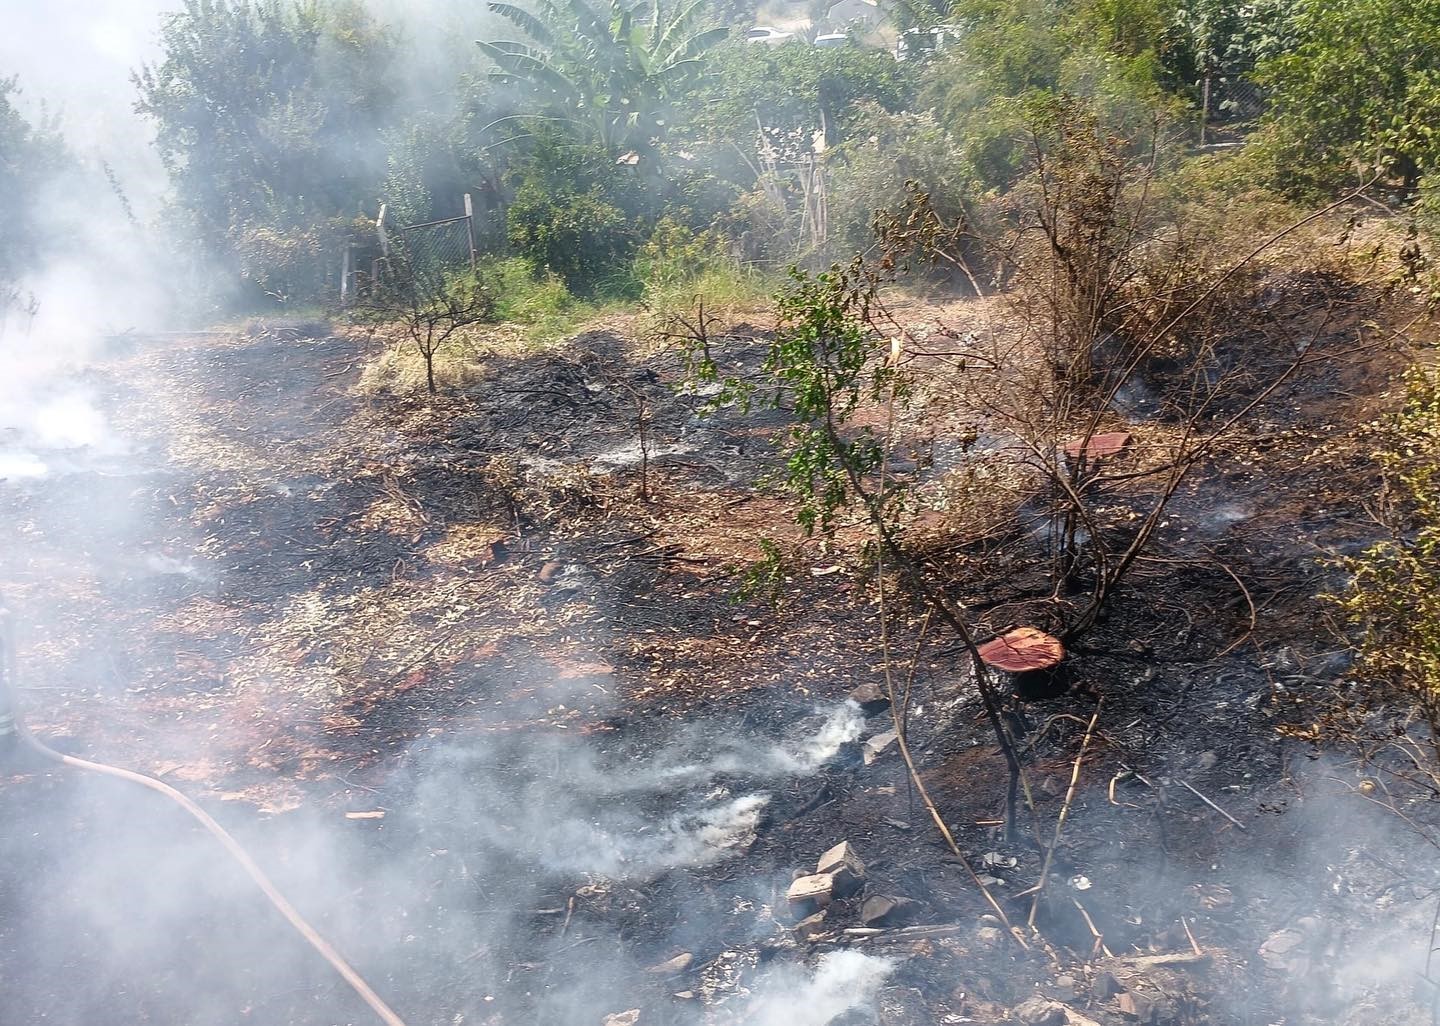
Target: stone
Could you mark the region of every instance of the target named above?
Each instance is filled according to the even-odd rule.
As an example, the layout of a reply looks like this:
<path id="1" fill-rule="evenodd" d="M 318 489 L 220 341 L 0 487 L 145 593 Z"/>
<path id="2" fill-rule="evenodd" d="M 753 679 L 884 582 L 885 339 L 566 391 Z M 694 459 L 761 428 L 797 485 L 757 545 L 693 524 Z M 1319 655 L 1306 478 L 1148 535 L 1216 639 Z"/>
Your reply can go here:
<path id="1" fill-rule="evenodd" d="M 1068 1020 L 1064 1007 L 1059 1003 L 1037 996 L 1027 999 L 1013 1009 L 1013 1018 L 1025 1026 L 1065 1026 Z"/>
<path id="2" fill-rule="evenodd" d="M 794 880 L 787 891 L 787 899 L 793 909 L 805 910 L 806 914 L 813 910 L 826 908 L 834 897 L 834 879 L 828 874 L 811 874 Z"/>
<path id="3" fill-rule="evenodd" d="M 865 926 L 876 927 L 901 925 L 914 918 L 919 911 L 919 903 L 907 897 L 883 895 L 873 895 L 864 901 L 861 910 L 860 917 Z"/>
<path id="4" fill-rule="evenodd" d="M 640 1014 L 640 1009 L 632 1009 L 624 1012 L 607 1015 L 602 1021 L 602 1026 L 637 1026 Z"/>
<path id="5" fill-rule="evenodd" d="M 1116 1000 L 1116 1007 L 1125 1017 L 1135 1019 L 1142 1023 L 1151 1023 L 1155 1016 L 1155 1010 L 1154 1003 L 1142 995 L 1132 992 L 1127 992 L 1119 995 Z"/>
<path id="6" fill-rule="evenodd" d="M 1109 972 L 1103 971 L 1093 979 L 1090 990 L 1091 996 L 1097 1000 L 1104 1001 L 1125 990 L 1114 975 Z"/>
<path id="7" fill-rule="evenodd" d="M 994 948 L 1002 945 L 1004 934 L 999 928 L 991 926 L 985 926 L 977 929 L 975 938 L 978 945 Z"/>
<path id="8" fill-rule="evenodd" d="M 897 739 L 897 732 L 893 729 L 873 736 L 865 742 L 863 750 L 863 760 L 866 765 L 870 765 L 894 744 Z"/>
<path id="9" fill-rule="evenodd" d="M 792 927 L 792 932 L 796 939 L 802 941 L 812 941 L 818 936 L 826 932 L 826 912 L 822 910 L 806 917 Z"/>
<path id="10" fill-rule="evenodd" d="M 851 691 L 847 697 L 851 701 L 856 703 L 866 715 L 873 715 L 888 709 L 890 704 L 885 690 L 879 685 L 875 683 L 866 683 L 858 686 Z"/>
<path id="11" fill-rule="evenodd" d="M 843 841 L 827 851 L 817 862 L 817 874 L 829 874 L 833 880 L 832 893 L 837 897 L 846 897 L 857 893 L 864 885 L 866 873 L 865 866 L 852 845 L 847 841 Z"/>
<path id="12" fill-rule="evenodd" d="M 1276 931 L 1260 946 L 1258 953 L 1269 969 L 1288 973 L 1301 974 L 1308 970 L 1310 961 L 1304 933 L 1294 928 L 1287 928 Z"/>
<path id="13" fill-rule="evenodd" d="M 674 957 L 656 965 L 649 967 L 646 972 L 653 975 L 666 976 L 679 974 L 688 968 L 694 960 L 693 954 L 689 952 L 682 952 Z"/>

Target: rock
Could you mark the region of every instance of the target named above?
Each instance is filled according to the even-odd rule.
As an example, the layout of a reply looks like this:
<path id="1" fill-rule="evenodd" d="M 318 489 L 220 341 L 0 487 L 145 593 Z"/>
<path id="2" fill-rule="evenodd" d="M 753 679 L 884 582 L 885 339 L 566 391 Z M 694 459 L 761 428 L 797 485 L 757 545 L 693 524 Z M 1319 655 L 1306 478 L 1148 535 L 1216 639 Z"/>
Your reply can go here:
<path id="1" fill-rule="evenodd" d="M 863 750 L 863 758 L 865 765 L 870 765 L 897 741 L 897 732 L 893 729 L 873 736 L 865 742 Z"/>
<path id="2" fill-rule="evenodd" d="M 1027 999 L 1013 1009 L 1012 1015 L 1015 1020 L 1025 1026 L 1065 1026 L 1068 1020 L 1064 1007 L 1058 1003 L 1036 996 Z"/>
<path id="3" fill-rule="evenodd" d="M 991 926 L 986 926 L 978 928 L 975 935 L 977 945 L 994 948 L 1001 945 L 1004 937 L 1003 933 L 999 928 Z"/>
<path id="4" fill-rule="evenodd" d="M 556 579 L 564 568 L 564 564 L 558 561 L 548 561 L 541 568 L 537 576 L 540 581 L 544 583 L 550 583 Z"/>
<path id="5" fill-rule="evenodd" d="M 802 941 L 811 941 L 825 932 L 826 925 L 826 912 L 822 910 L 806 917 L 792 927 L 792 932 L 796 939 Z"/>
<path id="6" fill-rule="evenodd" d="M 867 716 L 876 714 L 889 708 L 889 700 L 885 691 L 880 685 L 873 683 L 866 683 L 858 686 L 851 691 L 847 697 L 851 701 L 856 703 Z"/>
<path id="7" fill-rule="evenodd" d="M 1125 990 L 1113 974 L 1103 971 L 1096 976 L 1092 982 L 1090 990 L 1092 997 L 1097 1000 L 1104 1001 Z"/>
<path id="8" fill-rule="evenodd" d="M 691 952 L 683 952 L 670 959 L 648 968 L 646 972 L 653 975 L 666 976 L 679 974 L 689 967 L 695 958 Z"/>
<path id="9" fill-rule="evenodd" d="M 624 1012 L 607 1015 L 602 1021 L 602 1026 L 637 1026 L 640 1014 L 640 1009 L 632 1009 Z"/>
<path id="10" fill-rule="evenodd" d="M 1078 991 L 1078 982 L 1074 977 L 1067 975 L 1061 975 L 1056 978 L 1054 982 L 1054 986 L 1064 1000 L 1073 1000 Z"/>
<path id="11" fill-rule="evenodd" d="M 1303 973 L 1309 968 L 1310 960 L 1305 943 L 1306 937 L 1299 929 L 1287 928 L 1274 932 L 1261 946 L 1258 953 L 1267 966 L 1273 970 L 1290 973 Z"/>
<path id="12" fill-rule="evenodd" d="M 871 895 L 862 905 L 860 917 L 865 926 L 874 927 L 901 925 L 915 917 L 920 909 L 919 903 L 907 897 L 880 895 Z"/>
<path id="13" fill-rule="evenodd" d="M 1155 1010 L 1154 1003 L 1142 995 L 1132 992 L 1127 992 L 1119 995 L 1116 1001 L 1116 1007 L 1126 1017 L 1135 1019 L 1142 1023 L 1151 1023 L 1155 1016 Z"/>
<path id="14" fill-rule="evenodd" d="M 857 893 L 863 886 L 865 879 L 865 865 L 848 841 L 844 841 L 828 850 L 817 863 L 817 874 L 829 874 L 833 880 L 832 893 L 838 897 L 845 897 Z"/>
<path id="15" fill-rule="evenodd" d="M 828 874 L 813 874 L 794 879 L 787 892 L 787 898 L 792 908 L 808 912 L 817 909 L 822 909 L 829 905 L 834 895 L 834 879 Z"/>

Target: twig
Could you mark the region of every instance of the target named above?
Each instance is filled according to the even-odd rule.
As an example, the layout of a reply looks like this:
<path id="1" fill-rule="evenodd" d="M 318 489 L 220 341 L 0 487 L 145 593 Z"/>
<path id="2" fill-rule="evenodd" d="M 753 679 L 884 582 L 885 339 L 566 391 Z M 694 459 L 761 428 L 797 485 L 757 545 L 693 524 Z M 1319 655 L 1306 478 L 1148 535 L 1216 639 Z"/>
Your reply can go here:
<path id="1" fill-rule="evenodd" d="M 1067 792 L 1056 822 L 1052 839 L 1046 851 L 1037 890 L 1033 898 L 1027 922 L 1031 929 L 1035 929 L 1035 922 L 1039 905 L 1048 881 L 1054 855 L 1060 841 L 1064 825 L 1069 813 L 1077 787 L 1082 763 L 1103 704 L 1103 699 L 1097 705 L 1087 727 L 1079 750 L 1072 766 L 1072 773 Z"/>
<path id="2" fill-rule="evenodd" d="M 1181 917 L 1180 921 L 1190 942 L 1195 955 L 1200 957 L 1204 957 L 1204 952 L 1198 944 L 1185 919 Z"/>
<path id="3" fill-rule="evenodd" d="M 1104 943 L 1103 935 L 1097 928 L 1088 912 L 1076 897 L 1072 896 L 1071 900 L 1082 916 L 1095 941 L 1095 949 L 1100 951 L 1107 957 L 1114 958 L 1113 954 Z"/>
<path id="4" fill-rule="evenodd" d="M 1208 806 L 1242 831 L 1248 830 L 1242 823 L 1186 781 L 1178 780 L 1180 784 L 1199 798 Z"/>

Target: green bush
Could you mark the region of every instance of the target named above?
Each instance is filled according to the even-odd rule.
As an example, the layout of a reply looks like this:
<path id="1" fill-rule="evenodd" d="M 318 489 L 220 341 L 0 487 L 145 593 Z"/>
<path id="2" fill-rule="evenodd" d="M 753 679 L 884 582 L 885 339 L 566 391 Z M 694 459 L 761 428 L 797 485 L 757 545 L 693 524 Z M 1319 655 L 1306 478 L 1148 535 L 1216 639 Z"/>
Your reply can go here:
<path id="1" fill-rule="evenodd" d="M 1396 176 L 1405 188 L 1414 189 L 1440 160 L 1440 139 L 1434 126 L 1440 121 L 1440 0 L 1302 0 L 1293 26 L 1300 43 L 1293 51 L 1264 62 L 1257 77 L 1272 92 L 1261 145 L 1272 151 L 1273 185 L 1296 195 L 1321 193 L 1362 182 L 1379 169 Z"/>
<path id="2" fill-rule="evenodd" d="M 1357 556 L 1341 560 L 1341 566 L 1352 576 L 1347 591 L 1333 598 L 1358 633 L 1359 670 L 1380 689 L 1380 698 L 1399 701 L 1417 710 L 1428 723 L 1440 756 L 1440 370 L 1416 370 L 1408 376 L 1406 401 L 1398 414 L 1379 426 L 1379 460 L 1385 481 L 1386 513 L 1392 535 Z"/>
<path id="3" fill-rule="evenodd" d="M 642 231 L 643 192 L 635 168 L 619 165 L 602 151 L 546 136 L 510 176 L 516 193 L 507 213 L 507 236 L 512 248 L 539 269 L 557 274 L 572 292 L 592 296 L 625 272 Z"/>

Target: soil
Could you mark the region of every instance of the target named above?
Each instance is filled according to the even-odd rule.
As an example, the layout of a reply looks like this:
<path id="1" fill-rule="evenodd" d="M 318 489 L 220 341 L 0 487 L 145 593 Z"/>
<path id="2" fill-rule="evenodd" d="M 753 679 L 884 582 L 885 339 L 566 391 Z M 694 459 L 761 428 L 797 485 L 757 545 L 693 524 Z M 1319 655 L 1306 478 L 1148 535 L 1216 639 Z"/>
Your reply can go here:
<path id="1" fill-rule="evenodd" d="M 992 910 L 918 802 L 893 747 L 868 764 L 858 742 L 890 728 L 888 710 L 866 718 L 845 695 L 885 676 L 874 581 L 843 525 L 836 545 L 803 537 L 774 478 L 784 414 L 758 407 L 703 416 L 680 359 L 623 322 L 544 351 L 486 358 L 479 379 L 438 397 L 362 393 L 371 340 L 258 332 L 126 340 L 81 379 L 123 442 L 56 458 L 46 476 L 0 483 L 0 592 L 19 616 L 26 722 L 56 748 L 151 773 L 195 796 L 239 838 L 408 1023 L 594 1023 L 634 1008 L 641 1024 L 772 1021 L 754 1011 L 781 970 L 847 947 L 894 961 L 876 1000 L 833 1021 L 890 1024 L 1045 1021 L 1031 998 L 1063 1003 L 1061 1022 L 1418 1024 L 1434 997 L 1409 952 L 1426 947 L 1440 865 L 1414 829 L 1365 791 L 1366 768 L 1295 737 L 1350 661 L 1315 597 L 1338 582 L 1325 554 L 1356 551 L 1379 535 L 1363 501 L 1376 484 L 1359 426 L 1376 415 L 1399 355 L 1384 352 L 1293 380 L 1274 407 L 1187 479 L 1152 554 L 1094 628 L 1070 646 L 1064 693 L 1010 705 L 1034 792 L 1034 819 L 1008 838 L 999 825 L 1007 779 L 975 694 L 965 651 L 893 594 L 886 622 L 895 652 L 915 652 L 910 747 L 959 848 L 1018 926 L 1027 948 L 994 929 Z M 367 1023 L 370 1015 L 186 817 L 144 791 L 35 761 L 16 747 L 0 763 L 0 1019 L 7 1023 Z M 982 627 L 1000 633 L 1024 612 L 1028 582 L 1006 577 L 1004 554 L 1032 543 L 1029 528 L 978 542 L 937 540 L 924 559 L 955 599 L 990 607 Z M 865 892 L 835 901 L 818 938 L 797 940 L 785 895 L 792 876 L 844 839 L 867 861 Z M 932 449 L 961 431 L 939 361 L 912 432 Z M 716 345 L 729 369 L 753 373 L 766 352 L 766 326 L 740 325 Z M 736 599 L 767 539 L 787 557 L 773 591 Z M 856 934 L 866 896 L 913 898 L 903 921 Z M 1069 806 L 1044 896 L 1032 895 L 1061 806 Z M 964 324 L 965 305 L 915 304 L 902 315 Z"/>

